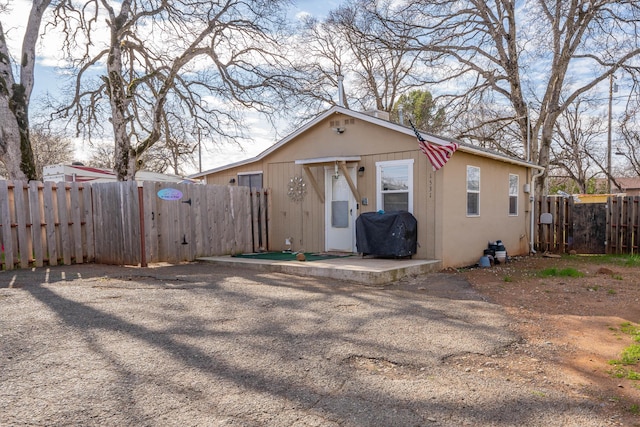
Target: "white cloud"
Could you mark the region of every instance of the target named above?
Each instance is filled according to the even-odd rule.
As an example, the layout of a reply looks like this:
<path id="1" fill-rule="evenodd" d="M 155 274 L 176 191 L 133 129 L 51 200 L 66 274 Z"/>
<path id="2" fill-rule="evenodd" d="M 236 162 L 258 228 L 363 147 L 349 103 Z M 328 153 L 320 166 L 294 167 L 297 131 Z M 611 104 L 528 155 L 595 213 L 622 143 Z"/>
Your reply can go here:
<path id="1" fill-rule="evenodd" d="M 20 51 L 25 29 L 31 8 L 31 2 L 26 0 L 16 0 L 11 3 L 6 11 L 0 15 L 0 22 L 1 22 L 6 35 L 6 39 L 10 53 L 15 57 L 18 57 Z"/>

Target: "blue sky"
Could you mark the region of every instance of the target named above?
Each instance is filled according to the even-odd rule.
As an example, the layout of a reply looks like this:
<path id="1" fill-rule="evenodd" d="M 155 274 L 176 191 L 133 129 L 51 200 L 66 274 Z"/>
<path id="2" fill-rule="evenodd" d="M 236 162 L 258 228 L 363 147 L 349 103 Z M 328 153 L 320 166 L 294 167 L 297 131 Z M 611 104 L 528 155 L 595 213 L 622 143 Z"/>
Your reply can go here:
<path id="1" fill-rule="evenodd" d="M 344 1 L 334 0 L 292 0 L 293 4 L 291 8 L 293 14 L 304 12 L 310 13 L 312 15 L 320 17 L 325 16 L 329 10 L 336 9 L 339 5 L 344 3 Z"/>

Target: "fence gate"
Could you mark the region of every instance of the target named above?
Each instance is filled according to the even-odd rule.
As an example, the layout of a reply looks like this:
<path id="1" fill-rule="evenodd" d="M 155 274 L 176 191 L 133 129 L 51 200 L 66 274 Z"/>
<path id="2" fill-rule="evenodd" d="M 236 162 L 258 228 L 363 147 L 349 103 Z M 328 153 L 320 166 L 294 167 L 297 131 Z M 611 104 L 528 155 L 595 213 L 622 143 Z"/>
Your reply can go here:
<path id="1" fill-rule="evenodd" d="M 576 203 L 571 199 L 566 199 L 555 196 L 542 196 L 537 199 L 536 211 L 540 213 L 551 213 L 553 217 L 552 224 L 543 224 L 538 213 L 538 226 L 536 230 L 536 250 L 564 253 L 574 249 L 577 253 L 588 254 L 637 254 L 640 250 L 640 196 L 625 196 L 609 195 L 605 203 Z"/>
<path id="2" fill-rule="evenodd" d="M 139 214 L 140 208 L 137 183 L 132 181 L 92 184 L 95 232 L 95 262 L 103 264 L 132 265 L 141 263 L 140 218 Z"/>
<path id="3" fill-rule="evenodd" d="M 170 262 L 191 261 L 201 256 L 242 253 L 252 251 L 251 204 L 248 187 L 183 184 L 156 182 L 143 182 L 143 216 L 146 259 L 149 262 L 165 261 Z"/>
<path id="4" fill-rule="evenodd" d="M 607 205 L 604 203 L 575 203 L 570 199 L 571 225 L 569 232 L 569 249 L 581 254 L 602 254 L 606 253 L 606 245 Z"/>

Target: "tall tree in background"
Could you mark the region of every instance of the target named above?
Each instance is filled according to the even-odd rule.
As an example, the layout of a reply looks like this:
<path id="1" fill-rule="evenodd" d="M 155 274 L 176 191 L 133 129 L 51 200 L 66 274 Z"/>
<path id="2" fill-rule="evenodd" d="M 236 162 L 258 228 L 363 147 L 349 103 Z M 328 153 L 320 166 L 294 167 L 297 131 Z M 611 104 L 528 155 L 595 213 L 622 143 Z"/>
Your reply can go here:
<path id="1" fill-rule="evenodd" d="M 596 0 L 587 2 L 575 0 L 542 0 L 526 1 L 500 0 L 448 0 L 429 2 L 408 0 L 402 11 L 402 19 L 392 19 L 387 24 L 399 28 L 398 33 L 403 34 L 409 24 L 421 33 L 415 40 L 415 47 L 431 56 L 425 59 L 438 66 L 440 77 L 433 82 L 440 88 L 448 88 L 447 114 L 455 118 L 472 114 L 480 104 L 497 112 L 489 121 L 504 120 L 517 123 L 520 139 L 525 145 L 528 133 L 527 127 L 530 102 L 536 114 L 530 116 L 531 159 L 544 167 L 549 165 L 554 128 L 559 116 L 580 96 L 607 84 L 611 75 L 621 69 L 636 77 L 638 73 L 640 3 L 634 0 Z M 537 190 L 543 189 L 544 175 L 537 183 Z M 466 137 L 472 141 L 474 136 L 467 132 Z"/>
<path id="2" fill-rule="evenodd" d="M 338 85 L 337 78 L 340 74 L 345 77 L 345 104 L 348 108 L 373 109 L 390 112 L 400 95 L 423 85 L 425 71 L 418 62 L 419 53 L 412 49 L 410 43 L 415 36 L 412 28 L 391 32 L 387 26 L 387 19 L 395 12 L 389 3 L 366 0 L 351 0 L 329 13 L 327 20 L 321 21 L 312 18 L 305 20 L 299 39 L 299 47 L 291 52 L 298 57 L 296 68 L 298 84 L 293 95 L 311 116 L 320 110 L 339 103 L 336 94 Z"/>
<path id="3" fill-rule="evenodd" d="M 71 0 L 65 0 L 56 8 L 57 26 L 66 36 L 64 47 L 69 63 L 73 65 L 74 87 L 73 99 L 63 108 L 58 109 L 57 117 L 74 118 L 77 132 L 92 137 L 111 133 L 115 141 L 115 171 L 119 180 L 133 179 L 141 157 L 156 144 L 163 144 L 163 135 L 171 135 L 164 140 L 189 140 L 188 135 L 199 134 L 204 138 L 218 137 L 233 140 L 243 137 L 242 109 L 250 108 L 267 113 L 277 112 L 280 99 L 277 92 L 284 84 L 285 77 L 278 71 L 283 68 L 277 46 L 282 37 L 283 19 L 279 7 L 283 0 L 196 2 L 187 1 L 123 0 L 117 9 L 111 1 L 91 0 L 78 4 Z M 103 22 L 106 22 L 106 39 L 100 37 Z M 168 121 L 166 117 L 178 117 L 178 121 Z M 178 124 L 174 127 L 166 127 L 169 122 Z M 111 129 L 102 128 L 108 122 Z"/>
<path id="4" fill-rule="evenodd" d="M 5 166 L 9 179 L 20 180 L 32 180 L 38 177 L 29 135 L 29 105 L 34 85 L 34 74 L 36 45 L 43 16 L 51 0 L 33 0 L 22 43 L 22 50 L 18 61 L 14 63 L 9 51 L 6 29 L 0 21 L 0 160 Z M 3 2 L 0 6 L 0 13 L 11 5 Z M 20 70 L 18 79 L 14 74 L 14 68 Z"/>
<path id="5" fill-rule="evenodd" d="M 414 90 L 406 94 L 400 95 L 391 112 L 391 121 L 407 123 L 407 118 L 410 118 L 415 126 L 420 129 L 432 133 L 442 133 L 445 123 L 445 109 L 436 105 L 430 92 L 422 90 Z"/>
<path id="6" fill-rule="evenodd" d="M 605 117 L 590 114 L 594 109 L 593 105 L 579 99 L 562 113 L 556 122 L 556 131 L 554 135 L 554 142 L 551 146 L 551 157 L 550 166 L 571 179 L 577 186 L 578 192 L 585 194 L 589 192 L 589 184 L 603 171 L 607 171 L 607 153 L 600 142 L 606 138 L 607 130 L 607 122 Z"/>
<path id="7" fill-rule="evenodd" d="M 616 149 L 617 154 L 626 160 L 626 166 L 630 175 L 635 176 L 640 176 L 640 100 L 636 99 L 627 105 L 627 109 L 620 122 L 620 131 L 623 138 L 617 146 Z"/>
<path id="8" fill-rule="evenodd" d="M 104 142 L 94 143 L 88 147 L 88 157 L 86 163 L 86 165 L 97 168 L 112 169 L 114 168 L 115 160 L 115 147 L 112 143 Z"/>
<path id="9" fill-rule="evenodd" d="M 43 180 L 43 168 L 48 165 L 57 164 L 69 164 L 73 162 L 74 158 L 74 146 L 72 141 L 68 138 L 59 130 L 54 130 L 42 124 L 36 124 L 31 128 L 30 135 L 31 144 L 33 149 L 36 172 L 36 180 Z"/>
<path id="10" fill-rule="evenodd" d="M 72 162 L 74 158 L 74 149 L 72 141 L 67 138 L 61 133 L 50 129 L 42 124 L 34 124 L 29 132 L 30 142 L 33 150 L 34 158 L 34 166 L 36 173 L 34 180 L 43 180 L 43 170 L 44 166 L 55 164 L 68 164 Z M 0 176 L 8 176 L 8 172 L 2 163 L 0 166 Z"/>

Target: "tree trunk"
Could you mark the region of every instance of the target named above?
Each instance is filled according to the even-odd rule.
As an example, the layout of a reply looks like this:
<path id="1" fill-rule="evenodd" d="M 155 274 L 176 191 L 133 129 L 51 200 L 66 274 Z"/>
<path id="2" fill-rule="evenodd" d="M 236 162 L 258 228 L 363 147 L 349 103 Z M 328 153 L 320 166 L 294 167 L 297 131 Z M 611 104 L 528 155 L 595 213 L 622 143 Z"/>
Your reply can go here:
<path id="1" fill-rule="evenodd" d="M 14 76 L 3 28 L 0 23 L 0 160 L 4 163 L 9 175 L 9 179 L 16 180 L 37 180 L 37 173 L 32 149 L 29 136 L 29 120 L 28 109 L 34 82 L 35 46 L 38 39 L 42 17 L 46 9 L 50 5 L 50 0 L 34 0 L 33 2 L 23 40 L 20 65 L 20 83 L 16 83 Z"/>
<path id="2" fill-rule="evenodd" d="M 20 168 L 22 161 L 20 143 L 15 141 L 21 141 L 21 133 L 15 116 L 9 107 L 9 99 L 6 92 L 2 86 L 0 94 L 0 159 L 4 164 L 8 173 L 9 180 L 17 180 L 24 181 L 28 180 L 27 175 Z M 0 85 L 3 85 L 5 81 L 0 81 Z"/>
<path id="3" fill-rule="evenodd" d="M 107 88 L 112 115 L 111 120 L 114 135 L 115 147 L 115 160 L 114 169 L 118 181 L 133 180 L 135 173 L 135 167 L 131 168 L 136 159 L 130 159 L 132 154 L 130 137 L 127 131 L 128 109 L 129 101 L 126 94 L 126 85 L 123 79 L 122 46 L 123 27 L 127 20 L 130 9 L 130 1 L 124 1 L 118 15 L 112 14 L 114 10 L 110 9 L 111 30 L 110 49 L 107 61 L 107 77 L 104 78 Z"/>
<path id="4" fill-rule="evenodd" d="M 550 151 L 553 135 L 553 126 L 556 120 L 556 117 L 547 117 L 542 127 L 539 151 L 537 162 L 538 165 L 545 167 L 544 173 L 538 178 L 535 184 L 536 188 L 535 187 L 536 194 L 544 194 L 545 185 L 548 173 L 550 158 Z"/>

